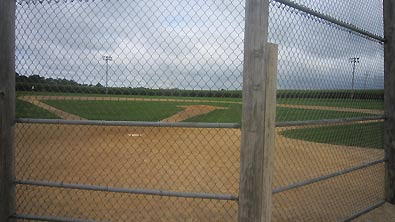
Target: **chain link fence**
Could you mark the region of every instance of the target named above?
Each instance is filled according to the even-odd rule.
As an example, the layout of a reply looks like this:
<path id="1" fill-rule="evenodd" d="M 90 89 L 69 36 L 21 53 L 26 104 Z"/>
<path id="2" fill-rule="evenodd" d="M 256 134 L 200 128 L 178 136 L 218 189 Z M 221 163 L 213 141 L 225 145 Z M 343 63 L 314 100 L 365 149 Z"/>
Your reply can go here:
<path id="1" fill-rule="evenodd" d="M 225 0 L 201 1 L 128 1 L 18 0 L 16 15 L 16 112 L 17 116 L 16 141 L 17 219 L 22 220 L 83 221 L 237 221 L 239 184 L 244 22 L 244 1 Z M 383 76 L 384 70 L 382 1 L 305 1 L 271 0 L 269 17 L 269 41 L 279 46 L 276 126 L 276 146 L 273 191 L 273 221 L 350 221 L 362 211 L 381 204 L 384 198 L 383 106 Z"/>

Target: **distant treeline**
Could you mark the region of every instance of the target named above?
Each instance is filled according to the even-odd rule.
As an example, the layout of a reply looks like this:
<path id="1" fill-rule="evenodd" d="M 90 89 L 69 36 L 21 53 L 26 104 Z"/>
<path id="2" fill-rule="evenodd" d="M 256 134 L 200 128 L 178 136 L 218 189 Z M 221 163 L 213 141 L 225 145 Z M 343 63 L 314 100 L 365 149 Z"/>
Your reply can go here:
<path id="1" fill-rule="evenodd" d="M 36 75 L 26 76 L 16 74 L 16 91 L 27 91 L 46 92 L 69 93 L 96 94 L 105 94 L 106 88 L 99 84 L 94 85 L 80 84 L 72 80 L 47 78 Z M 108 87 L 108 94 L 119 95 L 130 95 L 153 96 L 171 96 L 194 97 L 217 97 L 240 98 L 242 97 L 242 90 L 200 90 L 170 89 L 153 89 L 141 87 L 136 88 L 120 87 Z M 277 95 L 278 98 L 341 98 L 351 98 L 352 94 L 354 99 L 375 99 L 380 100 L 384 99 L 384 90 L 299 90 L 278 90 Z"/>

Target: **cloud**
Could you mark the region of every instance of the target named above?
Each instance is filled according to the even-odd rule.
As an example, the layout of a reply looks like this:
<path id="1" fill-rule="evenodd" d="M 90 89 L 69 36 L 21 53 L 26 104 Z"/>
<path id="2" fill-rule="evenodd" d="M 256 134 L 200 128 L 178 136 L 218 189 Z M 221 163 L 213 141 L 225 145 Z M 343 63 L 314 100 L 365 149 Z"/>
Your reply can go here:
<path id="1" fill-rule="evenodd" d="M 105 75 L 105 63 L 102 59 L 102 55 L 111 55 L 113 60 L 109 65 L 109 85 L 114 86 L 160 88 L 209 89 L 241 89 L 242 81 L 244 22 L 244 1 L 220 0 L 206 1 L 202 0 L 192 1 L 183 0 L 161 1 L 132 1 L 120 0 L 118 1 L 68 2 L 27 4 L 23 3 L 17 6 L 16 52 L 17 72 L 27 75 L 38 74 L 48 77 L 65 78 L 88 84 L 104 83 Z M 348 88 L 351 82 L 349 57 L 357 56 L 362 58 L 357 70 L 358 77 L 367 72 L 382 82 L 383 62 L 382 46 L 379 44 L 276 3 L 272 2 L 270 8 L 269 40 L 279 45 L 279 88 Z M 331 8 L 331 4 L 314 1 L 300 0 L 300 2 L 317 8 L 351 22 L 357 22 L 362 27 L 380 34 L 380 30 L 376 26 L 381 12 L 377 9 L 369 10 L 367 6 L 360 7 L 357 0 L 341 3 L 346 7 L 364 10 L 369 14 L 377 17 L 360 16 L 350 17 L 337 7 Z M 372 87 L 381 88 L 382 84 L 376 83 Z M 358 82 L 357 88 L 365 85 Z M 355 11 L 355 15 L 362 14 Z"/>

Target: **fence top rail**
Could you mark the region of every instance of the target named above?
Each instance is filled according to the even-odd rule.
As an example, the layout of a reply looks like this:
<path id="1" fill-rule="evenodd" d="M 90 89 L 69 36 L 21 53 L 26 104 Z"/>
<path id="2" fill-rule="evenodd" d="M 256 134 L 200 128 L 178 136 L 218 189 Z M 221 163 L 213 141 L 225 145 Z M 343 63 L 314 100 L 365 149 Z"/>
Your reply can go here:
<path id="1" fill-rule="evenodd" d="M 344 28 L 355 32 L 373 39 L 383 42 L 386 40 L 382 37 L 362 29 L 354 25 L 344 22 L 333 17 L 328 15 L 323 14 L 319 12 L 305 6 L 294 2 L 290 0 L 272 0 L 274 1 L 283 4 L 300 11 L 304 12 L 308 14 L 324 20 L 328 22 L 332 23 Z"/>

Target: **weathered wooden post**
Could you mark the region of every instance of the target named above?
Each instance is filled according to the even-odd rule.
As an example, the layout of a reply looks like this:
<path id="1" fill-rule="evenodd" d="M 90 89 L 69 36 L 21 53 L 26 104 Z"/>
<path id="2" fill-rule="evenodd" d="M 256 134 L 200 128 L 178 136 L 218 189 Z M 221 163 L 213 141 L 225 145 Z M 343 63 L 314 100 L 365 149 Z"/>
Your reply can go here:
<path id="1" fill-rule="evenodd" d="M 385 106 L 384 108 L 385 112 L 384 131 L 384 141 L 385 157 L 387 161 L 385 164 L 385 190 L 386 200 L 395 205 L 395 4 L 395 0 L 384 0 L 384 10 L 383 14 L 384 20 L 384 36 L 385 40 L 384 47 L 384 102 Z"/>
<path id="2" fill-rule="evenodd" d="M 277 45 L 267 43 L 269 3 L 267 0 L 246 0 L 245 34 L 243 78 L 243 104 L 240 169 L 239 213 L 238 218 L 239 222 L 269 222 L 271 218 L 272 176 L 273 169 L 274 155 L 275 119 L 276 95 L 277 55 Z"/>
<path id="3" fill-rule="evenodd" d="M 1 0 L 0 3 L 0 221 L 11 221 L 15 220 L 9 217 L 15 213 L 15 196 L 14 173 L 14 148 L 15 104 L 15 8 L 16 4 L 15 0 Z"/>

